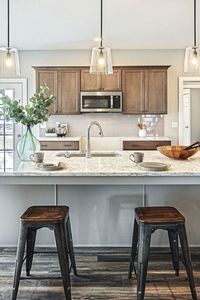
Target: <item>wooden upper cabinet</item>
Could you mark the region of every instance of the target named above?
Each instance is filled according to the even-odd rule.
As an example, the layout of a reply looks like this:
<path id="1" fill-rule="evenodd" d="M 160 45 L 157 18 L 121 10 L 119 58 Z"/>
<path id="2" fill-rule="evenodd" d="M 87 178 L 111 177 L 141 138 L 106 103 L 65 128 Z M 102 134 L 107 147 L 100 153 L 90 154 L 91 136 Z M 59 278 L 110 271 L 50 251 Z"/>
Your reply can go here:
<path id="1" fill-rule="evenodd" d="M 101 89 L 105 91 L 117 91 L 121 90 L 121 69 L 114 69 L 113 72 L 113 74 L 107 75 L 101 75 Z"/>
<path id="2" fill-rule="evenodd" d="M 129 69 L 124 69 L 122 72 L 122 81 L 123 103 L 123 113 L 128 114 L 167 114 L 167 72 L 168 66 L 164 66 L 162 67 L 141 67 L 137 69 L 137 67 L 133 67 Z"/>
<path id="3" fill-rule="evenodd" d="M 96 74 L 90 74 L 89 69 L 82 69 L 81 72 L 81 90 L 84 91 L 100 91 L 98 90 L 105 91 L 116 91 L 121 90 L 121 69 L 114 69 L 113 74 L 108 75 Z"/>
<path id="4" fill-rule="evenodd" d="M 49 90 L 47 94 L 48 94 L 48 96 L 52 95 L 56 96 L 56 101 L 50 106 L 49 110 L 50 114 L 55 114 L 57 111 L 57 71 L 53 69 L 47 68 L 46 69 L 36 70 L 36 88 L 38 92 L 40 87 L 41 86 L 45 84 L 48 86 Z"/>
<path id="5" fill-rule="evenodd" d="M 148 113 L 163 114 L 167 113 L 167 69 L 149 69 L 145 71 L 145 110 L 144 108 L 145 113 Z"/>
<path id="6" fill-rule="evenodd" d="M 100 80 L 100 75 L 94 74 L 90 74 L 89 69 L 85 70 L 81 70 L 81 91 L 94 91 L 99 90 L 101 85 Z"/>
<path id="7" fill-rule="evenodd" d="M 40 85 L 46 84 L 49 88 L 49 94 L 53 94 L 56 98 L 56 102 L 51 106 L 49 110 L 50 114 L 76 114 L 80 113 L 79 105 L 80 89 L 80 69 L 76 68 L 70 68 L 48 67 L 35 67 L 36 71 L 36 89 L 39 90 Z"/>
<path id="8" fill-rule="evenodd" d="M 74 69 L 62 69 L 58 71 L 58 105 L 59 109 L 58 113 L 61 114 L 67 115 L 68 114 L 79 114 L 80 112 L 79 106 L 80 88 L 80 70 Z"/>
<path id="9" fill-rule="evenodd" d="M 90 74 L 88 67 L 35 67 L 36 73 L 36 87 L 38 91 L 41 85 L 46 84 L 49 88 L 49 94 L 56 96 L 56 101 L 50 108 L 50 114 L 76 114 L 80 113 L 80 108 L 79 104 L 80 100 L 80 91 L 122 91 L 123 103 L 123 114 L 167 114 L 167 72 L 168 66 L 131 66 L 129 67 L 114 67 L 113 74 L 109 75 L 98 74 Z"/>
<path id="10" fill-rule="evenodd" d="M 139 114 L 143 113 L 144 109 L 144 79 L 144 72 L 143 70 L 131 69 L 126 69 L 122 71 L 122 82 L 123 102 L 123 113 L 130 114 Z"/>

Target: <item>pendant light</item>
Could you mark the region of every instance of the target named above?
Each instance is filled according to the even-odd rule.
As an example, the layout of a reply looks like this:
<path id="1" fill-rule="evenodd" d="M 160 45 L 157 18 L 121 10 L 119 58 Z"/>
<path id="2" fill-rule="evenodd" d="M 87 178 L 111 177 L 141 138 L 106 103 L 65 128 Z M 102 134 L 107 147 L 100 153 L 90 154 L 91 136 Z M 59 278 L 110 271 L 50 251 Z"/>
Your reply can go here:
<path id="1" fill-rule="evenodd" d="M 200 73 L 200 49 L 197 45 L 197 40 L 196 19 L 196 0 L 194 0 L 194 43 L 193 47 L 187 47 L 185 51 L 184 71 L 186 73 Z"/>
<path id="2" fill-rule="evenodd" d="M 10 47 L 10 0 L 7 0 L 7 47 L 0 48 L 0 75 L 3 76 L 13 76 L 20 75 L 20 71 L 19 58 L 17 49 L 13 48 Z"/>
<path id="3" fill-rule="evenodd" d="M 112 74 L 113 72 L 112 63 L 111 52 L 110 48 L 106 47 L 103 47 L 103 0 L 101 0 L 100 19 L 101 17 L 100 32 L 100 46 L 98 47 L 94 47 L 92 50 L 92 54 L 90 68 L 90 73 L 97 73 Z"/>

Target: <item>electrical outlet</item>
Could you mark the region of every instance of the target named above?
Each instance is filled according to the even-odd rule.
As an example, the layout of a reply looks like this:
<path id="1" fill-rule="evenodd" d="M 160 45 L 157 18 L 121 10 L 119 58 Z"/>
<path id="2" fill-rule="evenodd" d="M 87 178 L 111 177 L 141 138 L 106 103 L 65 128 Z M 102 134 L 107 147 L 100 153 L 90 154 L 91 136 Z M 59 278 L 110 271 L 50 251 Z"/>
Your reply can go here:
<path id="1" fill-rule="evenodd" d="M 171 123 L 171 127 L 174 128 L 178 128 L 178 122 L 175 121 Z"/>

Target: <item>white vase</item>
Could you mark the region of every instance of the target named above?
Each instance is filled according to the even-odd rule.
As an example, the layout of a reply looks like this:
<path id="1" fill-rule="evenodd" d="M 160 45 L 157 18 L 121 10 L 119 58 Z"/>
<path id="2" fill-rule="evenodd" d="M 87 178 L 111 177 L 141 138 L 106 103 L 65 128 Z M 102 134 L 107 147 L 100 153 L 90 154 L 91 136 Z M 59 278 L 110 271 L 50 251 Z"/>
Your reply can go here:
<path id="1" fill-rule="evenodd" d="M 147 136 L 147 132 L 146 129 L 139 129 L 139 137 L 146 137 Z"/>

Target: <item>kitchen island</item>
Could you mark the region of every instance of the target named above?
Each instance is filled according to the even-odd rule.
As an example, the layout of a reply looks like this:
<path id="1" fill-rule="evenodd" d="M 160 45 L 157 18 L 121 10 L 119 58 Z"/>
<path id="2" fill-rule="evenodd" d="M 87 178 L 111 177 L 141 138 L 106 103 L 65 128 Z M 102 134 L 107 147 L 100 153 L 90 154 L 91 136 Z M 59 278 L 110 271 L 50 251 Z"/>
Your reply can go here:
<path id="1" fill-rule="evenodd" d="M 117 152 L 116 157 L 94 157 L 87 159 L 84 157 L 79 157 L 65 158 L 56 156 L 57 152 L 45 152 L 45 163 L 60 162 L 65 164 L 64 169 L 59 171 L 43 171 L 32 162 L 21 163 L 14 171 L 6 173 L 0 173 L 0 183 L 3 189 L 3 196 L 1 200 L 1 212 L 2 216 L 1 220 L 7 221 L 4 216 L 7 206 L 16 205 L 19 211 L 15 213 L 12 226 L 16 226 L 21 212 L 30 205 L 55 204 L 69 204 L 72 214 L 72 223 L 75 234 L 75 244 L 88 246 L 93 245 L 103 246 L 108 245 L 126 245 L 130 243 L 132 229 L 133 211 L 135 206 L 148 205 L 173 205 L 182 210 L 182 206 L 186 211 L 185 215 L 191 219 L 195 224 L 191 223 L 192 239 L 192 244 L 197 245 L 200 237 L 195 236 L 194 226 L 196 227 L 200 209 L 199 197 L 200 185 L 200 155 L 198 153 L 189 159 L 184 161 L 180 161 L 169 159 L 156 151 L 145 151 L 144 161 L 154 161 L 170 164 L 169 170 L 160 172 L 151 172 L 144 170 L 129 160 L 129 156 L 132 152 Z M 3 239 L 2 244 L 10 244 L 10 240 L 15 241 L 17 238 L 5 239 L 5 235 L 0 233 L 0 240 Z M 155 243 L 160 244 L 165 244 L 165 239 L 158 237 Z M 101 227 L 98 218 L 100 212 L 105 225 Z M 48 244 L 48 238 L 41 240 Z M 18 201 L 19 195 L 22 195 Z M 117 227 L 118 231 L 114 232 Z M 105 227 L 107 231 L 105 235 Z"/>
<path id="2" fill-rule="evenodd" d="M 63 170 L 53 171 L 45 171 L 38 165 L 32 162 L 23 162 L 15 167 L 13 171 L 9 172 L 0 172 L 0 184 L 5 184 L 20 183 L 20 182 L 17 178 L 21 180 L 21 185 L 29 181 L 30 182 L 28 178 L 32 178 L 32 184 L 50 184 L 55 183 L 68 184 L 73 183 L 94 184 L 110 184 L 114 178 L 118 179 L 113 181 L 115 184 L 121 177 L 121 184 L 126 182 L 122 179 L 126 177 L 127 183 L 142 183 L 149 184 L 154 183 L 158 184 L 167 182 L 174 183 L 173 178 L 170 182 L 170 177 L 181 177 L 181 182 L 185 183 L 200 184 L 200 154 L 198 153 L 186 160 L 178 160 L 170 159 L 164 156 L 157 151 L 144 151 L 144 161 L 149 162 L 161 162 L 169 165 L 169 169 L 165 171 L 147 171 L 131 161 L 128 156 L 134 151 L 119 151 L 115 152 L 115 156 L 92 157 L 88 159 L 84 157 L 71 157 L 67 158 L 58 155 L 66 152 L 60 152 L 50 151 L 45 153 L 45 163 L 55 163 L 62 162 L 64 166 Z M 154 178 L 164 178 L 157 182 Z M 106 176 L 106 180 L 101 180 Z M 102 179 L 98 182 L 99 177 Z M 110 152 L 102 152 L 106 154 Z M 42 177 L 42 180 L 37 180 Z M 81 183 L 81 177 L 83 180 Z"/>

